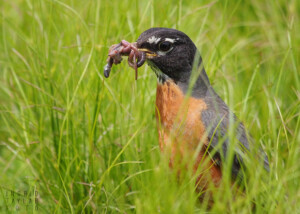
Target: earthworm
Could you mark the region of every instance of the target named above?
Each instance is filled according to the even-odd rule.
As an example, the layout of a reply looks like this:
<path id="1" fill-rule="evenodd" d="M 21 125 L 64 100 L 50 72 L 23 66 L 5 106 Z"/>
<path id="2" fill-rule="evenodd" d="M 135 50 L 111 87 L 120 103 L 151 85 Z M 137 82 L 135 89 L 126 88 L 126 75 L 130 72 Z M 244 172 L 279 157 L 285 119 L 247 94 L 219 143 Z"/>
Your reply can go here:
<path id="1" fill-rule="evenodd" d="M 132 43 L 130 43 L 126 40 L 122 40 L 119 44 L 112 45 L 109 50 L 108 58 L 107 59 L 107 63 L 104 68 L 104 75 L 107 79 L 108 78 L 113 64 L 117 64 L 121 63 L 122 59 L 122 56 L 128 56 L 128 63 L 130 67 L 134 68 L 135 72 L 135 78 L 137 81 L 138 73 L 138 67 L 140 67 L 145 63 L 146 59 L 146 54 L 143 52 L 138 50 L 136 46 L 136 42 Z"/>

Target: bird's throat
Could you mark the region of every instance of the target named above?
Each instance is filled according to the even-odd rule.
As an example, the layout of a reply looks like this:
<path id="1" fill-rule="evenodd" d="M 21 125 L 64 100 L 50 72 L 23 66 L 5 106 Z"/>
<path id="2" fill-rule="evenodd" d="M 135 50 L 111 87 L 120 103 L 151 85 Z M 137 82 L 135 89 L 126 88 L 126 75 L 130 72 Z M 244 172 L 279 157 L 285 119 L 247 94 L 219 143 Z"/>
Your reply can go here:
<path id="1" fill-rule="evenodd" d="M 191 91 L 190 96 L 197 98 L 201 98 L 201 97 L 205 96 L 207 90 L 210 85 L 210 83 L 207 75 L 204 69 L 201 65 L 201 63 L 198 64 L 199 69 L 195 69 L 200 72 L 195 82 L 191 81 L 191 71 L 189 72 L 182 72 L 182 74 L 181 78 L 177 81 L 172 78 L 160 70 L 152 61 L 148 60 L 147 61 L 148 64 L 155 73 L 157 77 L 158 83 L 159 84 L 163 85 L 168 81 L 169 81 L 177 85 L 185 95 L 188 93 L 190 87 Z M 192 86 L 189 84 L 193 84 Z"/>
<path id="2" fill-rule="evenodd" d="M 162 72 L 154 63 L 149 60 L 147 60 L 147 62 L 148 64 L 155 73 L 157 77 L 157 80 L 159 84 L 164 84 L 167 80 L 171 80 L 171 78 L 167 75 Z"/>

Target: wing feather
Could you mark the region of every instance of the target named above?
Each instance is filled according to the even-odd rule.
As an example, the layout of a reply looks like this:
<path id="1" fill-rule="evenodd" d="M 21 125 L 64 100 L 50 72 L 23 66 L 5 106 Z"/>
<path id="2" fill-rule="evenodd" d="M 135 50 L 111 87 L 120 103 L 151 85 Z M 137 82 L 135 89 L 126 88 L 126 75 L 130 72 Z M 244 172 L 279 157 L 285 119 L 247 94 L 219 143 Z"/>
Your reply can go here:
<path id="1" fill-rule="evenodd" d="M 245 156 L 250 150 L 249 139 L 244 126 L 230 110 L 223 100 L 210 88 L 207 93 L 204 99 L 207 105 L 207 109 L 201 113 L 202 120 L 207 131 L 208 142 L 210 142 L 209 149 L 214 149 L 216 153 L 213 158 L 219 159 L 222 157 L 226 158 L 230 144 L 228 135 L 231 123 L 234 128 L 234 134 L 239 142 L 235 144 L 234 152 L 234 156 L 232 168 L 232 175 L 234 178 L 238 176 L 241 177 L 240 169 L 244 163 Z M 265 168 L 268 170 L 269 163 L 267 157 L 264 160 Z"/>

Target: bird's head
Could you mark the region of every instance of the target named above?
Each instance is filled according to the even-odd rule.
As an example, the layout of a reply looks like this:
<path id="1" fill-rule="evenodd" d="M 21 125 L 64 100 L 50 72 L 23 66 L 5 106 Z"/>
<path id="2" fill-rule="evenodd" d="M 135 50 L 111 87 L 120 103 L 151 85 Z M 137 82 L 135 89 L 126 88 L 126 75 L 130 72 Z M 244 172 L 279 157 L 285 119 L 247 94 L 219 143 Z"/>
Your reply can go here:
<path id="1" fill-rule="evenodd" d="M 180 31 L 174 29 L 164 28 L 152 28 L 143 32 L 139 37 L 137 41 L 137 46 L 139 50 L 146 53 L 146 58 L 148 63 L 152 68 L 155 72 L 159 80 L 163 82 L 167 79 L 171 79 L 175 82 L 185 82 L 189 80 L 193 66 L 195 56 L 197 49 L 195 45 L 192 41 L 187 35 Z"/>

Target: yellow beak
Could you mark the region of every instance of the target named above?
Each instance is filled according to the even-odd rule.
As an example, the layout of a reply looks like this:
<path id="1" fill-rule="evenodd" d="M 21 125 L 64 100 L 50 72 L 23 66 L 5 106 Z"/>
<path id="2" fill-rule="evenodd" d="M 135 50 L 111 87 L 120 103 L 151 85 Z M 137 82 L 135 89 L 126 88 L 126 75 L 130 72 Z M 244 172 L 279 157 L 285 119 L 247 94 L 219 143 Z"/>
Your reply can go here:
<path id="1" fill-rule="evenodd" d="M 137 50 L 142 51 L 146 53 L 146 58 L 150 59 L 156 57 L 157 55 L 157 54 L 153 52 L 148 49 L 144 48 L 141 48 Z"/>

